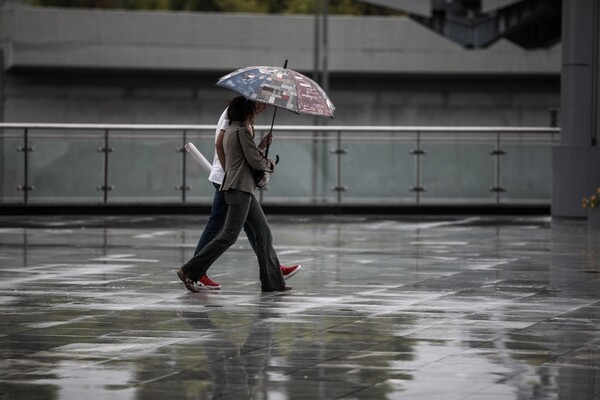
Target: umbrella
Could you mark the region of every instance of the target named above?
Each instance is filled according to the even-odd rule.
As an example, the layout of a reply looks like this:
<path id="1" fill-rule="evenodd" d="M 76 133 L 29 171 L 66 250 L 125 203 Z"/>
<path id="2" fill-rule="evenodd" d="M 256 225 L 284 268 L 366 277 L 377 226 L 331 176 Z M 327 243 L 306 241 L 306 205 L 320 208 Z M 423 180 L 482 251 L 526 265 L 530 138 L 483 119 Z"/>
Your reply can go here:
<path id="1" fill-rule="evenodd" d="M 263 66 L 250 66 L 236 70 L 220 78 L 216 85 L 236 91 L 248 99 L 288 110 L 298 114 L 333 117 L 335 107 L 325 92 L 316 82 L 302 74 L 287 68 L 287 59 L 283 67 Z M 272 132 L 275 119 L 277 108 L 275 108 L 271 126 Z M 264 156 L 268 156 L 269 146 L 268 145 Z"/>
<path id="2" fill-rule="evenodd" d="M 316 82 L 302 74 L 286 67 L 287 61 L 283 67 L 261 66 L 251 66 L 239 69 L 220 78 L 216 85 L 236 91 L 248 99 L 282 108 L 300 114 L 322 116 L 333 118 L 335 107 L 324 91 Z"/>

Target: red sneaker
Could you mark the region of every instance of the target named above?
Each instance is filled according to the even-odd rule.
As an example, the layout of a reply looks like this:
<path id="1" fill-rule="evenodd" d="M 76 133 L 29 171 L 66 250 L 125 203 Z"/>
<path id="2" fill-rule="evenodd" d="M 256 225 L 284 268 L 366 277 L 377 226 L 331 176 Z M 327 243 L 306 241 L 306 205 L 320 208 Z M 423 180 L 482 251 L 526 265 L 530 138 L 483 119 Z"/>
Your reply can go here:
<path id="1" fill-rule="evenodd" d="M 286 280 L 290 278 L 296 274 L 301 268 L 301 264 L 296 264 L 298 265 L 288 266 L 280 265 L 280 268 L 284 278 Z"/>
<path id="2" fill-rule="evenodd" d="M 222 285 L 210 279 L 207 275 L 203 275 L 196 283 L 200 288 L 212 290 L 219 289 L 223 286 Z"/>

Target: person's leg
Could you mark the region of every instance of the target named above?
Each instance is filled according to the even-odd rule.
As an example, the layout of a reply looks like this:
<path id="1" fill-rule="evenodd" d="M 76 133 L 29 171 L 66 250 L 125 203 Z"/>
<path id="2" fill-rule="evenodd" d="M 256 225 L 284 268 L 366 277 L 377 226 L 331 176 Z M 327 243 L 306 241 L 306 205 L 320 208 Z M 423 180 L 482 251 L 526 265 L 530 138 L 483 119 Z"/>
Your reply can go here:
<path id="1" fill-rule="evenodd" d="M 216 259 L 222 255 L 229 247 L 235 243 L 246 219 L 251 202 L 252 195 L 248 193 L 235 190 L 230 190 L 225 193 L 225 200 L 228 206 L 227 214 L 224 226 L 219 235 L 205 246 L 200 252 L 189 260 L 180 270 L 186 275 L 194 281 L 205 274 L 208 269 Z"/>
<path id="2" fill-rule="evenodd" d="M 296 274 L 301 268 L 301 264 L 295 264 L 288 266 L 284 265 L 280 265 L 281 272 L 286 280 L 290 278 Z M 257 253 L 256 244 L 256 239 L 254 233 L 247 222 L 244 226 L 244 230 L 247 236 L 249 242 L 255 254 Z"/>
<path id="3" fill-rule="evenodd" d="M 224 192 L 219 191 L 219 185 L 212 183 L 216 188 L 211 208 L 211 212 L 207 223 L 195 249 L 194 255 L 198 254 L 202 248 L 216 237 L 222 229 L 224 225 L 227 212 L 227 205 L 224 198 Z"/>
<path id="4" fill-rule="evenodd" d="M 272 244 L 272 238 L 271 231 L 263 211 L 256 198 L 252 195 L 246 221 L 252 229 L 256 237 L 256 252 L 259 264 L 261 287 L 263 291 L 283 290 L 285 287 L 285 282 L 280 268 L 280 264 Z"/>
<path id="5" fill-rule="evenodd" d="M 254 233 L 252 229 L 248 223 L 244 223 L 244 230 L 245 232 L 252 249 L 256 255 L 256 239 Z"/>
<path id="6" fill-rule="evenodd" d="M 301 268 L 301 264 L 288 265 L 290 266 L 282 265 L 279 266 L 285 280 L 289 279 L 298 273 Z M 251 227 L 247 222 L 244 226 L 244 230 L 247 236 L 253 250 L 255 254 L 257 254 L 256 243 L 256 239 Z"/>

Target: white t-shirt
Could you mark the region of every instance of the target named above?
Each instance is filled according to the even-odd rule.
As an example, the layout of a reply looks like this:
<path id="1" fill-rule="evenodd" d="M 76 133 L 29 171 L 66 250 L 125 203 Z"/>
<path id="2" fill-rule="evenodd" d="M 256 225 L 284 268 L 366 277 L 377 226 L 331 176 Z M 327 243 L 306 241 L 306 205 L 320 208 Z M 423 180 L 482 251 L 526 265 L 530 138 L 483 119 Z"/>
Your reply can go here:
<path id="1" fill-rule="evenodd" d="M 208 179 L 212 182 L 221 185 L 223 181 L 225 173 L 224 169 L 219 160 L 218 155 L 215 148 L 215 153 L 210 174 Z M 215 144 L 221 130 L 226 130 L 229 126 L 229 121 L 227 117 L 227 107 L 221 115 L 217 124 L 215 135 Z"/>

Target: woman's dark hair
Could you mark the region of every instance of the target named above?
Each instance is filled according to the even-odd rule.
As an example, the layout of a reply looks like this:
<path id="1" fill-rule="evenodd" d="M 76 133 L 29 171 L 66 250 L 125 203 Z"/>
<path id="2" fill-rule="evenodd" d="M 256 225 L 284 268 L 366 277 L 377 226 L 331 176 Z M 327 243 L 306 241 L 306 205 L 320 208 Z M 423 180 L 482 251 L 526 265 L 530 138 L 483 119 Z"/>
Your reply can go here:
<path id="1" fill-rule="evenodd" d="M 227 116 L 230 122 L 243 122 L 249 118 L 255 111 L 255 102 L 247 99 L 242 96 L 237 96 L 231 100 L 228 107 Z"/>

